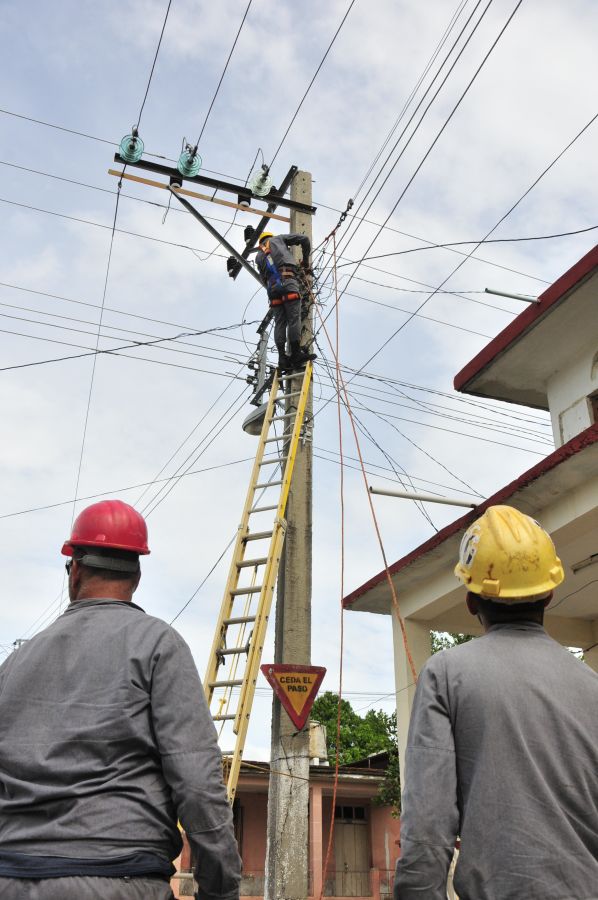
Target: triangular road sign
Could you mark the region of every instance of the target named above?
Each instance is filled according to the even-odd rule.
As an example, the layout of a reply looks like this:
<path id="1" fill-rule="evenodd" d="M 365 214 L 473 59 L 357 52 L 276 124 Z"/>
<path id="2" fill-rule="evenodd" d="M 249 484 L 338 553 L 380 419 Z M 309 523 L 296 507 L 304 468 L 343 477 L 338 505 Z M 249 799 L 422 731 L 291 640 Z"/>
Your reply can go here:
<path id="1" fill-rule="evenodd" d="M 300 730 L 304 727 L 310 712 L 319 688 L 326 672 L 326 668 L 322 667 L 285 664 L 262 664 L 261 670 L 272 687 L 294 725 Z"/>

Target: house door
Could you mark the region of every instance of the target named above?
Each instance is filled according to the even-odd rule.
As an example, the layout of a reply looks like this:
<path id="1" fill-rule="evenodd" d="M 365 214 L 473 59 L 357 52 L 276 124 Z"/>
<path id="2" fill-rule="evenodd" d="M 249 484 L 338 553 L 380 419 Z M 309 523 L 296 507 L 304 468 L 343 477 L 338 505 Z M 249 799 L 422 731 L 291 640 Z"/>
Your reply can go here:
<path id="1" fill-rule="evenodd" d="M 335 851 L 335 896 L 340 897 L 366 897 L 370 895 L 370 872 L 368 832 L 367 822 L 363 821 L 344 821 L 337 819 L 335 823 L 334 839 Z"/>

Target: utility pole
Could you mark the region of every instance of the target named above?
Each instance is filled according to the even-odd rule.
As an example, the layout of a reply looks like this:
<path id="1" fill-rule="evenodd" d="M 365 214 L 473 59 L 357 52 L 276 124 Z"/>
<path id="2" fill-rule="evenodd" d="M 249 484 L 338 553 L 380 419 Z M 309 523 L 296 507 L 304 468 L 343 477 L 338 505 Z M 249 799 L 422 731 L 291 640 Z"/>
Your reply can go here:
<path id="1" fill-rule="evenodd" d="M 273 701 L 270 781 L 268 800 L 265 900 L 307 900 L 309 885 L 308 821 L 309 799 L 309 727 L 298 733 L 276 695 Z M 310 385 L 304 425 L 306 437 L 299 445 L 286 512 L 287 526 L 284 548 L 279 568 L 275 626 L 275 663 L 311 664 L 312 522 L 312 433 L 313 397 Z M 291 199 L 311 205 L 312 195 L 311 173 L 300 171 L 294 176 L 291 187 Z M 312 242 L 311 215 L 301 212 L 291 211 L 291 232 L 306 234 Z M 303 324 L 302 344 L 311 343 L 313 336 L 313 308 Z"/>

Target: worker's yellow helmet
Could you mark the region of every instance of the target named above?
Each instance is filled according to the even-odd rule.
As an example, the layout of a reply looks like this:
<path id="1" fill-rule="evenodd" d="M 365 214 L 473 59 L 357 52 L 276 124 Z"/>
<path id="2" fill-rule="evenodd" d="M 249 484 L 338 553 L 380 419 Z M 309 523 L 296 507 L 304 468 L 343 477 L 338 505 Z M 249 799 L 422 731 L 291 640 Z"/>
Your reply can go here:
<path id="1" fill-rule="evenodd" d="M 263 243 L 266 240 L 271 237 L 273 237 L 273 233 L 269 231 L 265 231 L 261 233 L 261 234 L 258 241 L 259 244 Z"/>
<path id="2" fill-rule="evenodd" d="M 461 542 L 458 562 L 453 572 L 470 591 L 498 602 L 506 603 L 529 602 L 547 595 L 564 580 L 564 571 L 550 536 L 535 520 L 512 507 L 503 504 L 491 507 L 466 530 Z"/>

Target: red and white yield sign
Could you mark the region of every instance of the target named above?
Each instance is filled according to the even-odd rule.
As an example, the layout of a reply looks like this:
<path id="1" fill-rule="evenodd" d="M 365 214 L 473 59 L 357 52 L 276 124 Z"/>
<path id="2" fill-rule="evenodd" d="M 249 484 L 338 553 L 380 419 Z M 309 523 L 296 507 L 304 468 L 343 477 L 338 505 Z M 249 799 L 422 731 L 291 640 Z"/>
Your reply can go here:
<path id="1" fill-rule="evenodd" d="M 325 667 L 284 664 L 262 664 L 261 670 L 272 687 L 294 725 L 300 730 L 304 727 L 310 712 L 319 688 L 326 672 Z"/>

